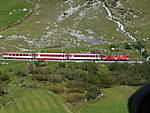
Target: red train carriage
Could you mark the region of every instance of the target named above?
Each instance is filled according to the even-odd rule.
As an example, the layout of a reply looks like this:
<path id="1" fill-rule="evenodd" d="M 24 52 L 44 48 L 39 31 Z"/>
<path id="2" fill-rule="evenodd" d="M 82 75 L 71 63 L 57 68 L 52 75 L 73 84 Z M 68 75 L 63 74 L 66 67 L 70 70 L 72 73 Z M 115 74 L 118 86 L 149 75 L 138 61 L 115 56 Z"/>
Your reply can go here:
<path id="1" fill-rule="evenodd" d="M 129 56 L 127 55 L 101 55 L 102 60 L 111 61 L 111 60 L 114 61 L 120 61 L 123 60 L 121 61 L 129 60 Z"/>
<path id="2" fill-rule="evenodd" d="M 41 59 L 54 60 L 65 60 L 69 59 L 69 54 L 63 53 L 36 53 L 37 55 L 36 59 Z"/>
<path id="3" fill-rule="evenodd" d="M 129 60 L 129 56 L 127 55 L 110 55 L 104 54 L 106 55 L 100 54 L 88 54 L 72 53 L 3 53 L 3 58 L 10 59 L 37 59 L 52 60 L 85 60 L 94 61 L 92 60 L 99 61 L 119 61 L 123 60 L 121 61 Z"/>

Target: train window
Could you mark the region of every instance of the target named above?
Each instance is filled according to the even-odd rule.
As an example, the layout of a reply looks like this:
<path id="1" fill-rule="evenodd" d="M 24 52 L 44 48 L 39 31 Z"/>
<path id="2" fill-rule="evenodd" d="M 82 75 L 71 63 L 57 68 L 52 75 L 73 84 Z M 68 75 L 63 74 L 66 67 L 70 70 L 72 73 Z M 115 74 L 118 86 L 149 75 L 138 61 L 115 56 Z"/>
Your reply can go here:
<path id="1" fill-rule="evenodd" d="M 103 55 L 99 55 L 99 57 L 106 57 Z"/>
<path id="2" fill-rule="evenodd" d="M 22 56 L 22 54 L 19 55 Z"/>
<path id="3" fill-rule="evenodd" d="M 113 57 L 116 59 L 119 57 L 115 56 Z"/>
<path id="4" fill-rule="evenodd" d="M 79 55 L 74 55 L 74 57 L 79 57 Z"/>
<path id="5" fill-rule="evenodd" d="M 108 55 L 108 58 L 111 58 L 111 55 Z"/>

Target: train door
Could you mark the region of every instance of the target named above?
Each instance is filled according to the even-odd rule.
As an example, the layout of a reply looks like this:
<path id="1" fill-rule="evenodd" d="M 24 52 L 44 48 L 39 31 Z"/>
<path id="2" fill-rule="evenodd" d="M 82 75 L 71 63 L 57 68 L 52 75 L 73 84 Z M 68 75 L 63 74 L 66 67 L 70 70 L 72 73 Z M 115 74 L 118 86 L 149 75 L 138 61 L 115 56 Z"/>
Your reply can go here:
<path id="1" fill-rule="evenodd" d="M 97 60 L 101 61 L 102 59 L 102 55 L 97 55 Z"/>
<path id="2" fill-rule="evenodd" d="M 100 59 L 99 57 L 100 60 L 105 60 L 105 55 L 99 55 Z"/>
<path id="3" fill-rule="evenodd" d="M 39 54 L 33 53 L 31 55 L 32 60 L 33 59 L 37 59 L 38 55 Z"/>
<path id="4" fill-rule="evenodd" d="M 97 61 L 101 60 L 101 56 L 97 54 L 95 56 L 95 60 Z"/>
<path id="5" fill-rule="evenodd" d="M 112 55 L 108 55 L 107 58 L 107 60 L 111 61 L 112 59 Z"/>
<path id="6" fill-rule="evenodd" d="M 64 58 L 63 56 L 63 60 L 69 60 L 69 53 L 67 53 L 63 54 Z"/>

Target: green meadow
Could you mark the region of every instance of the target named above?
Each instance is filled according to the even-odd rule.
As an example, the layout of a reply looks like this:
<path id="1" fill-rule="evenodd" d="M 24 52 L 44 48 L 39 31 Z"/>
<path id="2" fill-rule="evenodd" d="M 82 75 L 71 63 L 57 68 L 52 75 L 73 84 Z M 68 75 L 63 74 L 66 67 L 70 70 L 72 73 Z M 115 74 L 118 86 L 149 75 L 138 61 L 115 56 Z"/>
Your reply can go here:
<path id="1" fill-rule="evenodd" d="M 0 108 L 0 113 L 72 113 L 69 110 L 58 95 L 56 95 L 53 93 L 52 92 L 40 89 L 34 89 L 36 90 L 30 89 L 22 89 L 16 88 L 11 90 L 12 92 L 12 94 L 11 94 L 15 99 L 16 100 L 9 105 Z"/>
<path id="2" fill-rule="evenodd" d="M 28 1 L 22 0 L 1 0 L 0 3 L 0 28 L 5 27 L 11 24 L 14 24 L 15 23 L 28 13 L 29 13 L 29 9 L 34 7 L 33 6 L 32 4 L 27 2 Z M 27 12 L 26 10 L 27 8 Z"/>
<path id="3" fill-rule="evenodd" d="M 100 99 L 96 101 L 90 102 L 86 104 L 84 104 L 80 106 L 79 105 L 78 112 L 76 113 L 128 113 L 128 108 L 127 103 L 128 105 L 128 99 L 135 90 L 139 88 L 137 87 L 121 86 L 118 86 L 110 88 L 106 89 L 103 89 L 103 92 L 104 96 Z"/>

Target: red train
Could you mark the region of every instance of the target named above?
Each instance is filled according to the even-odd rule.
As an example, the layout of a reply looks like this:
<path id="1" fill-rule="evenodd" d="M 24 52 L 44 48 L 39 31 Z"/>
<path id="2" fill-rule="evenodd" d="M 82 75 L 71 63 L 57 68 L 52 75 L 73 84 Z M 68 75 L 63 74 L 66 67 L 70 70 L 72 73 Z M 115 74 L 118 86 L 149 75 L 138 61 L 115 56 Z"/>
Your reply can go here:
<path id="1" fill-rule="evenodd" d="M 129 60 L 129 56 L 127 55 L 119 54 L 121 55 L 116 55 L 100 54 L 90 54 L 74 53 L 14 53 L 9 52 L 5 53 L 1 53 L 3 54 L 3 58 L 8 59 L 36 59 L 51 60 L 85 60 L 94 61 L 92 60 L 99 61 L 125 61 Z"/>

